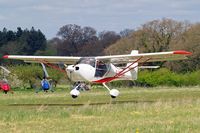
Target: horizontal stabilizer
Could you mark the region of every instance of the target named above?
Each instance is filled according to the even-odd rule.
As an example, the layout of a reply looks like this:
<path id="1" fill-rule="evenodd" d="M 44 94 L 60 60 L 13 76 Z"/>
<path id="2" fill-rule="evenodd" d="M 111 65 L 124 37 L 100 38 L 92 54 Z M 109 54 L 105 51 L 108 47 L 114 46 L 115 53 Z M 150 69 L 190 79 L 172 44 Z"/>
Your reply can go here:
<path id="1" fill-rule="evenodd" d="M 139 66 L 140 69 L 156 69 L 160 67 L 161 66 Z"/>

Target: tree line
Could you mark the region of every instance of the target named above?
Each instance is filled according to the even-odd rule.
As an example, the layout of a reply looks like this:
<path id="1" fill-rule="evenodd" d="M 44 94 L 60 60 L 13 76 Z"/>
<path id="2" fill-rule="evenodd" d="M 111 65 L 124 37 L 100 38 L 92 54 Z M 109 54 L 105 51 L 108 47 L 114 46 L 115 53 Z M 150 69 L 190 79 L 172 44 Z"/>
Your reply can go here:
<path id="1" fill-rule="evenodd" d="M 41 50 L 42 51 L 46 49 L 47 41 L 44 34 L 39 30 L 35 30 L 33 26 L 30 30 L 26 29 L 22 30 L 22 28 L 18 26 L 17 31 L 8 30 L 5 28 L 4 27 L 2 31 L 0 31 L 0 53 L 3 54 L 16 54 L 27 55 L 31 55 L 35 54 L 39 51 Z"/>
<path id="2" fill-rule="evenodd" d="M 49 51 L 53 51 L 54 48 L 54 52 L 53 54 L 64 56 L 91 56 L 104 55 L 104 49 L 108 48 L 111 45 L 115 43 L 122 38 L 126 36 L 132 32 L 132 30 L 128 29 L 123 30 L 119 33 L 117 33 L 113 31 L 106 31 L 98 32 L 93 28 L 88 26 L 84 27 L 82 27 L 78 25 L 73 24 L 69 24 L 60 28 L 58 32 L 56 37 L 48 41 Z"/>
<path id="3" fill-rule="evenodd" d="M 190 56 L 188 60 L 174 61 L 168 62 L 152 63 L 153 65 L 157 65 L 164 66 L 170 69 L 171 70 L 178 72 L 182 72 L 193 71 L 200 69 L 200 23 L 198 23 L 192 24 L 187 21 L 176 21 L 172 19 L 162 18 L 164 19 L 159 20 L 155 20 L 148 22 L 144 24 L 137 30 L 136 30 L 129 36 L 121 39 L 114 44 L 105 49 L 104 52 L 107 54 L 122 54 L 126 53 L 126 54 L 130 53 L 132 49 L 136 49 L 140 51 L 140 53 L 151 52 L 171 51 L 174 50 L 184 50 L 192 52 L 192 56 Z"/>
<path id="4" fill-rule="evenodd" d="M 196 70 L 200 68 L 200 24 L 198 23 L 192 24 L 187 21 L 177 21 L 172 19 L 164 18 L 163 19 L 150 21 L 142 25 L 138 28 L 134 30 L 132 29 L 125 29 L 118 33 L 111 31 L 106 31 L 98 32 L 93 28 L 88 26 L 82 27 L 78 25 L 74 24 L 68 24 L 61 27 L 57 32 L 57 36 L 49 40 L 46 39 L 44 34 L 39 30 L 35 30 L 33 26 L 30 30 L 26 29 L 17 28 L 17 31 L 12 31 L 5 28 L 0 32 L 0 53 L 3 54 L 37 55 L 48 55 L 71 56 L 95 56 L 100 55 L 123 54 L 129 54 L 133 49 L 137 49 L 140 53 L 151 52 L 157 52 L 175 50 L 185 50 L 189 51 L 193 53 L 189 60 L 171 62 L 167 62 L 153 63 L 150 65 L 158 65 L 165 66 L 170 69 L 174 71 L 181 72 L 191 71 Z"/>

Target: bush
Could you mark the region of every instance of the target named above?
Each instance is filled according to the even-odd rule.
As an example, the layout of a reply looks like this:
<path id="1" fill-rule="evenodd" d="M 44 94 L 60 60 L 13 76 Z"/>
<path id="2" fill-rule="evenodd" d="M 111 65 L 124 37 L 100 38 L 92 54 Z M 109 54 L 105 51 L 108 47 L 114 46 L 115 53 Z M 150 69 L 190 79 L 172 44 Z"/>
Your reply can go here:
<path id="1" fill-rule="evenodd" d="M 147 85 L 152 86 L 163 86 L 161 85 L 168 86 L 191 86 L 200 85 L 200 70 L 192 72 L 188 72 L 183 74 L 184 73 L 176 73 L 169 70 L 165 68 L 161 68 L 161 69 L 153 71 L 146 70 L 142 71 L 139 72 L 138 80 L 136 80 L 136 84 L 143 85 L 143 86 Z"/>
<path id="2" fill-rule="evenodd" d="M 120 87 L 141 86 L 146 87 L 165 86 L 175 86 L 179 87 L 184 86 L 193 86 L 200 85 L 200 70 L 195 71 L 193 72 L 181 73 L 177 73 L 173 72 L 168 69 L 164 68 L 160 68 L 162 69 L 152 70 L 145 70 L 139 71 L 138 79 L 135 81 L 115 81 L 110 83 L 111 86 L 116 87 Z M 32 64 L 30 65 L 21 65 L 13 66 L 8 69 L 12 71 L 12 75 L 9 76 L 9 83 L 13 86 L 17 87 L 21 87 L 22 89 L 31 88 L 33 84 L 36 85 L 40 86 L 40 82 L 41 80 L 37 77 L 43 77 L 43 73 L 42 68 L 40 64 Z M 53 80 L 58 81 L 64 79 L 65 83 L 67 82 L 67 81 L 64 74 L 57 70 L 50 68 L 47 67 L 47 72 L 48 70 L 49 75 Z"/>
<path id="3" fill-rule="evenodd" d="M 27 88 L 31 88 L 34 86 L 32 85 L 39 86 L 40 86 L 40 82 L 44 75 L 43 76 L 43 71 L 41 65 L 39 64 L 32 64 L 28 65 L 22 65 L 12 66 L 8 68 L 11 70 L 12 74 L 13 75 L 9 76 L 9 80 L 12 86 L 19 87 Z M 46 67 L 49 75 L 51 79 L 52 79 L 57 82 L 62 78 L 66 77 L 64 75 L 64 74 L 57 70 L 50 68 Z"/>
<path id="4" fill-rule="evenodd" d="M 178 87 L 185 86 L 195 86 L 200 85 L 200 70 L 192 72 L 182 73 L 177 73 L 173 72 L 168 69 L 164 68 L 160 68 L 162 69 L 154 70 L 145 70 L 139 71 L 138 79 L 135 81 L 117 81 L 111 82 L 112 86 L 117 87 L 121 87 L 138 86 L 147 87 L 164 86 L 174 86 Z"/>

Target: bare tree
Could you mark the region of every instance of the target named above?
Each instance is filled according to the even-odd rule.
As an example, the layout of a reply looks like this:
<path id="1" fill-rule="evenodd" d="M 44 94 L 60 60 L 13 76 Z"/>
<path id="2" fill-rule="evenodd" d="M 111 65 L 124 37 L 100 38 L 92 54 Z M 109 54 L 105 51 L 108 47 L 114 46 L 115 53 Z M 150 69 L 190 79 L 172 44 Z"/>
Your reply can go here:
<path id="1" fill-rule="evenodd" d="M 57 35 L 61 37 L 62 42 L 59 47 L 63 47 L 61 48 L 66 49 L 66 51 L 65 53 L 62 49 L 61 51 L 62 55 L 79 55 L 79 53 L 80 49 L 86 45 L 88 45 L 95 44 L 98 39 L 96 35 L 96 30 L 90 27 L 86 27 L 80 28 L 82 27 L 74 24 L 69 24 L 60 28 L 60 29 Z"/>
<path id="2" fill-rule="evenodd" d="M 166 66 L 175 71 L 192 71 L 200 68 L 200 24 L 192 24 L 189 29 L 181 36 L 176 40 L 173 43 L 172 41 L 174 49 L 177 48 L 185 50 L 192 52 L 192 54 L 189 58 L 189 60 L 180 61 L 174 62 L 168 62 L 166 65 Z"/>
<path id="3" fill-rule="evenodd" d="M 170 19 L 165 18 L 161 20 L 155 20 L 148 22 L 141 26 L 138 30 L 134 31 L 131 35 L 121 40 L 114 45 L 110 47 L 106 50 L 104 50 L 110 52 L 113 54 L 112 50 L 115 50 L 115 52 L 119 53 L 120 52 L 116 50 L 119 50 L 122 52 L 130 53 L 132 49 L 136 49 L 140 51 L 141 52 L 157 52 L 169 50 L 173 50 L 174 49 L 173 44 L 175 43 L 172 43 L 173 41 L 178 39 L 189 27 L 189 24 L 186 22 L 180 22 Z"/>
<path id="4" fill-rule="evenodd" d="M 136 30 L 130 29 L 125 29 L 121 31 L 119 32 L 121 33 L 119 33 L 122 38 L 130 36 L 132 34 L 134 34 L 132 33 Z"/>

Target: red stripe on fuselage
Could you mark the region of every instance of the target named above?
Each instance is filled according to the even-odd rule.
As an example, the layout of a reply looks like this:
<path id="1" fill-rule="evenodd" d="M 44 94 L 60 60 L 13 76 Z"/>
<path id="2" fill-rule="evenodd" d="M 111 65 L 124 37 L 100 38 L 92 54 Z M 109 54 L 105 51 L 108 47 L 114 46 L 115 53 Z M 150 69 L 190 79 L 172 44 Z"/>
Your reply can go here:
<path id="1" fill-rule="evenodd" d="M 119 78 L 117 77 L 109 77 L 105 78 L 98 80 L 92 82 L 99 83 L 104 83 L 109 82 L 113 80 Z"/>

